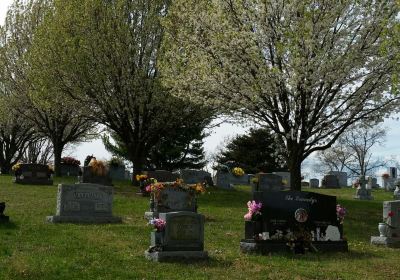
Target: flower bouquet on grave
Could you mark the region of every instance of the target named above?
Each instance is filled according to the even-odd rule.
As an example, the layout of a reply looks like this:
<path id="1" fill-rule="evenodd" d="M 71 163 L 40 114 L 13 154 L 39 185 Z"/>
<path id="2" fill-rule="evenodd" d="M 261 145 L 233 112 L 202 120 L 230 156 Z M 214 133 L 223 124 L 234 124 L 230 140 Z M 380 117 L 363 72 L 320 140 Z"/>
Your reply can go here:
<path id="1" fill-rule="evenodd" d="M 19 162 L 17 163 L 16 164 L 12 166 L 12 170 L 15 176 L 18 176 L 22 174 L 20 174 L 21 172 L 21 164 L 23 163 Z"/>
<path id="2" fill-rule="evenodd" d="M 245 225 L 245 235 L 246 239 L 253 239 L 258 240 L 259 238 L 260 233 L 262 233 L 262 219 L 261 221 L 262 215 L 261 211 L 262 207 L 262 203 L 257 203 L 257 202 L 253 200 L 254 201 L 248 201 L 247 205 L 248 209 L 248 213 L 244 215 Z"/>
<path id="3" fill-rule="evenodd" d="M 143 174 L 139 175 L 138 173 L 135 178 L 138 183 L 139 183 L 139 187 L 142 194 L 148 196 L 150 193 L 151 192 L 150 187 L 152 184 L 157 183 L 157 180 L 153 178 L 149 178 L 147 175 Z"/>
<path id="4" fill-rule="evenodd" d="M 317 251 L 317 249 L 313 246 L 312 241 L 312 234 L 306 230 L 301 226 L 299 229 L 290 234 L 286 235 L 287 242 L 286 244 L 289 248 L 294 254 L 304 254 L 311 249 L 315 251 Z"/>
<path id="5" fill-rule="evenodd" d="M 343 239 L 343 222 L 345 217 L 347 213 L 347 212 L 346 208 L 343 207 L 339 204 L 337 204 L 336 209 L 337 218 L 338 222 L 338 227 L 340 234 L 341 239 Z"/>
<path id="6" fill-rule="evenodd" d="M 236 168 L 233 168 L 231 172 L 234 176 L 239 177 L 243 176 L 245 173 L 243 169 L 239 167 L 234 167 Z"/>
<path id="7" fill-rule="evenodd" d="M 88 165 L 90 168 L 91 166 L 91 172 L 95 175 L 101 177 L 106 176 L 108 172 L 108 168 L 104 162 L 93 157 L 90 161 Z"/>
<path id="8" fill-rule="evenodd" d="M 380 176 L 384 179 L 387 179 L 391 176 L 387 173 L 384 173 Z"/>
<path id="9" fill-rule="evenodd" d="M 165 229 L 166 227 L 166 221 L 163 220 L 158 218 L 156 218 L 149 221 L 149 225 L 153 227 L 153 231 L 151 233 L 151 246 L 149 249 L 150 252 L 158 251 L 162 251 L 163 238 Z"/>

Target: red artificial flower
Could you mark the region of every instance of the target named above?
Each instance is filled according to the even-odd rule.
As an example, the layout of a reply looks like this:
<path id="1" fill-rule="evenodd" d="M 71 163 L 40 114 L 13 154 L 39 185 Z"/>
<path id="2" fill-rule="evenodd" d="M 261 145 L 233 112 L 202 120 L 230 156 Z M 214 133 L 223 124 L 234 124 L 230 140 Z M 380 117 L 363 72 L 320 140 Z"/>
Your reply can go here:
<path id="1" fill-rule="evenodd" d="M 389 217 L 393 217 L 394 216 L 394 212 L 393 211 L 389 211 L 388 216 Z"/>

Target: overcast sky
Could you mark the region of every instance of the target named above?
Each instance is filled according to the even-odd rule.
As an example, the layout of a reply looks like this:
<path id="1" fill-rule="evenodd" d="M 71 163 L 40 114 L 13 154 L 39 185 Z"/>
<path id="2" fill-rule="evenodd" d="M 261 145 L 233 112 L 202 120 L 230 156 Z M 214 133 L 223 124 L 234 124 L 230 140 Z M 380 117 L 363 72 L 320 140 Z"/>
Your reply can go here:
<path id="1" fill-rule="evenodd" d="M 387 140 L 384 146 L 375 147 L 374 151 L 374 155 L 388 158 L 394 155 L 400 162 L 400 123 L 398 120 L 386 119 L 384 125 L 389 129 L 387 135 Z M 227 124 L 223 124 L 209 132 L 212 134 L 205 140 L 205 149 L 208 154 L 215 152 L 216 148 L 222 144 L 227 137 L 231 137 L 236 135 L 245 133 L 247 129 L 239 126 Z M 100 158 L 108 158 L 111 156 L 105 149 L 101 141 L 102 140 L 95 140 L 90 143 L 84 143 L 75 147 L 67 152 L 82 161 L 87 154 L 92 154 Z M 7 10 L 7 8 L 12 2 L 12 0 L 0 0 L 0 24 L 3 24 Z"/>

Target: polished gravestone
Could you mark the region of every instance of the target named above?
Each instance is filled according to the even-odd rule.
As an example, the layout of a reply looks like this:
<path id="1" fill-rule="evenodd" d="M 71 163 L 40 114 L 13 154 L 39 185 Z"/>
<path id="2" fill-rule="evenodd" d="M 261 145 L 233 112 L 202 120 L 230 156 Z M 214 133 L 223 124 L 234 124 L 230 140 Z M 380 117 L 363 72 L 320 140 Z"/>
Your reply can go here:
<path id="1" fill-rule="evenodd" d="M 113 188 L 109 186 L 93 184 L 82 184 L 66 185 L 62 184 L 58 186 L 57 203 L 56 216 L 47 216 L 47 221 L 53 223 L 116 223 L 123 222 L 121 218 L 112 215 L 113 199 Z"/>
<path id="2" fill-rule="evenodd" d="M 254 186 L 254 191 L 265 191 L 267 192 L 272 191 L 270 192 L 282 191 L 284 188 L 282 181 L 282 177 L 276 174 L 268 173 L 259 173 L 257 174 L 256 175 L 256 182 Z"/>
<path id="3" fill-rule="evenodd" d="M 250 184 L 249 179 L 249 175 L 245 174 L 241 176 L 236 176 L 234 175 L 230 172 L 223 170 L 218 170 L 216 174 L 214 180 L 215 185 L 220 188 L 227 189 L 232 189 L 234 185 L 248 185 Z"/>
<path id="4" fill-rule="evenodd" d="M 180 178 L 187 184 L 193 184 L 202 183 L 204 182 L 209 183 L 211 175 L 210 173 L 203 170 L 187 169 L 183 169 L 179 171 Z"/>
<path id="5" fill-rule="evenodd" d="M 289 239 L 287 236 L 294 233 L 304 233 L 304 236 L 310 236 L 309 240 L 314 248 L 320 251 L 348 251 L 347 241 L 343 240 L 343 234 L 342 227 L 339 223 L 336 212 L 336 197 L 309 192 L 291 191 L 282 192 L 253 192 L 253 200 L 263 203 L 262 214 L 260 221 L 245 221 L 245 237 L 240 244 L 241 251 L 247 253 L 256 253 L 267 254 L 271 252 L 286 251 L 291 250 L 287 245 Z M 334 231 L 340 233 L 340 240 L 331 237 Z"/>
<path id="6" fill-rule="evenodd" d="M 53 185 L 53 181 L 51 177 L 51 171 L 48 165 L 38 164 L 20 164 L 20 168 L 15 172 L 13 181 L 18 184 L 41 185 Z"/>
<path id="7" fill-rule="evenodd" d="M 319 188 L 319 179 L 313 178 L 314 179 L 310 179 L 309 184 L 310 184 L 310 188 Z"/>
<path id="8" fill-rule="evenodd" d="M 339 181 L 338 177 L 335 175 L 331 175 L 327 174 L 329 175 L 325 175 L 322 180 L 321 185 L 322 188 L 340 188 Z"/>
<path id="9" fill-rule="evenodd" d="M 145 218 L 150 220 L 150 219 L 159 217 L 159 213 L 164 213 L 182 211 L 197 212 L 197 203 L 196 196 L 193 192 L 182 190 L 178 188 L 170 187 L 166 187 L 157 194 L 151 194 L 150 205 L 150 211 L 145 213 Z"/>
<path id="10" fill-rule="evenodd" d="M 205 219 L 203 215 L 191 212 L 180 211 L 180 212 L 160 213 L 160 218 L 166 222 L 166 226 L 163 232 L 151 232 L 151 247 L 144 253 L 147 259 L 155 261 L 169 261 L 185 259 L 204 259 L 208 257 L 208 253 L 204 249 L 204 223 Z"/>

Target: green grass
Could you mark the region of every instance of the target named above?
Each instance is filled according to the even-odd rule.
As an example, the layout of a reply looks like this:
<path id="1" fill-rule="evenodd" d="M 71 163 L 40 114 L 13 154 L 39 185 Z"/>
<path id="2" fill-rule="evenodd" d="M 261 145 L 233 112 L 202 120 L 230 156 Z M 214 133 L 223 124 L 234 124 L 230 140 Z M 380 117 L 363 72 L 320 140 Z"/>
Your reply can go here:
<path id="1" fill-rule="evenodd" d="M 10 216 L 12 223 L 0 226 L 0 279 L 399 279 L 400 250 L 376 247 L 369 245 L 370 235 L 377 235 L 377 226 L 381 218 L 383 200 L 391 200 L 391 194 L 383 191 L 374 191 L 375 201 L 356 201 L 351 198 L 356 191 L 352 189 L 328 190 L 317 190 L 318 192 L 338 196 L 338 201 L 348 209 L 348 215 L 345 220 L 345 234 L 349 241 L 350 253 L 321 253 L 298 256 L 283 253 L 266 256 L 245 255 L 239 252 L 239 243 L 244 234 L 243 216 L 246 211 L 246 203 L 251 196 L 248 187 L 239 187 L 235 191 L 213 190 L 199 198 L 199 212 L 206 216 L 205 235 L 205 246 L 211 258 L 207 261 L 187 263 L 155 263 L 147 261 L 144 257 L 144 252 L 149 246 L 151 229 L 147 226 L 143 216 L 148 207 L 148 199 L 136 196 L 135 189 L 126 182 L 117 182 L 114 200 L 114 214 L 123 217 L 124 224 L 109 225 L 48 224 L 44 221 L 46 216 L 55 214 L 57 186 L 27 186 L 12 184 L 10 176 L 0 176 L 0 201 L 6 201 L 7 205 L 6 214 Z M 56 183 L 74 181 L 67 178 L 56 178 Z"/>

